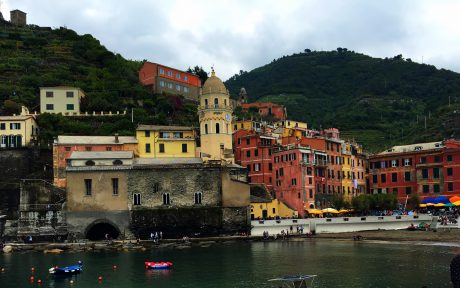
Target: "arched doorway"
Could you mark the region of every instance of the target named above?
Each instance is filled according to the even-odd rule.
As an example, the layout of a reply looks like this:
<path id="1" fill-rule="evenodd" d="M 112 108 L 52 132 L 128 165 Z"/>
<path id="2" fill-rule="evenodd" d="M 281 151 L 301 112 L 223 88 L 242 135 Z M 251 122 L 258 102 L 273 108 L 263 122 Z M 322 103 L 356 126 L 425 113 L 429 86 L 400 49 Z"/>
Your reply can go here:
<path id="1" fill-rule="evenodd" d="M 110 221 L 106 220 L 97 220 L 91 224 L 86 228 L 85 237 L 91 241 L 102 240 L 106 239 L 106 235 L 108 235 L 109 239 L 115 239 L 119 237 L 120 233 L 120 232 L 117 226 Z"/>

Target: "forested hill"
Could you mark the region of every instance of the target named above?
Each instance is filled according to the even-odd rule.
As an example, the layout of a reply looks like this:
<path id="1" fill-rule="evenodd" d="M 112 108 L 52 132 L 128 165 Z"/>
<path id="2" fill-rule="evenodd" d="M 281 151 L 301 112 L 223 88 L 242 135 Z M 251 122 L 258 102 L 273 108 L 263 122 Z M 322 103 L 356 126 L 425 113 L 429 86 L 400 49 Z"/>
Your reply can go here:
<path id="1" fill-rule="evenodd" d="M 382 59 L 374 58 L 339 47 L 336 51 L 322 52 L 313 52 L 307 49 L 302 53 L 282 57 L 266 65 L 247 72 L 241 71 L 239 75 L 233 76 L 225 83 L 232 95 L 237 95 L 241 87 L 245 87 L 251 102 L 263 102 L 268 101 L 286 105 L 289 118 L 305 121 L 313 128 L 336 127 L 341 129 L 342 138 L 354 139 L 362 143 L 369 151 L 377 151 L 396 144 L 437 140 L 453 136 L 460 137 L 460 74 L 429 65 L 415 63 L 399 55 L 395 57 Z"/>
<path id="2" fill-rule="evenodd" d="M 153 95 L 145 88 L 140 85 L 138 79 L 138 71 L 143 62 L 126 60 L 120 55 L 109 51 L 96 39 L 89 34 L 79 35 L 73 30 L 62 27 L 55 29 L 30 25 L 21 28 L 12 26 L 7 22 L 0 22 L 0 114 L 10 114 L 17 111 L 19 105 L 26 105 L 31 112 L 39 110 L 39 87 L 62 86 L 73 86 L 82 88 L 87 96 L 83 105 L 83 111 L 121 111 L 125 110 L 134 111 L 134 123 L 131 122 L 131 115 L 124 117 L 76 119 L 48 114 L 39 118 L 39 124 L 42 129 L 41 136 L 49 140 L 61 133 L 80 135 L 84 134 L 105 135 L 113 133 L 132 134 L 137 123 L 160 124 L 171 123 L 189 125 L 196 123 L 196 105 L 183 102 L 180 97 L 161 95 Z"/>

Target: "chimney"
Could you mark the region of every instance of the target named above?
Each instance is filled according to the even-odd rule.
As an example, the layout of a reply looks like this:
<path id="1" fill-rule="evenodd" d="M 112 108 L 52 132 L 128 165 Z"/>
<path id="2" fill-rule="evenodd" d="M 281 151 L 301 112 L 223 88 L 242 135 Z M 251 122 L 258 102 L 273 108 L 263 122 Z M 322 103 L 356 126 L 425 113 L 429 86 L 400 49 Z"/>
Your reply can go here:
<path id="1" fill-rule="evenodd" d="M 119 137 L 118 133 L 115 133 L 115 143 L 119 143 L 119 138 L 118 135 Z"/>

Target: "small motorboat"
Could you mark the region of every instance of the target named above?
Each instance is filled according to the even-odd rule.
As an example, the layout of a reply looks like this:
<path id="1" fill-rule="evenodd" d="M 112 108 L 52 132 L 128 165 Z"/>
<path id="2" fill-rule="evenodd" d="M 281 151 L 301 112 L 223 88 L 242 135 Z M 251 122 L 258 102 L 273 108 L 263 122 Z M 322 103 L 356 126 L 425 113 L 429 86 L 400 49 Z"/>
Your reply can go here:
<path id="1" fill-rule="evenodd" d="M 312 287 L 314 279 L 317 275 L 301 275 L 297 276 L 286 276 L 268 280 L 268 281 L 275 282 L 279 282 L 282 287 L 299 288 L 308 288 Z"/>
<path id="2" fill-rule="evenodd" d="M 50 274 L 55 275 L 73 275 L 81 273 L 82 271 L 83 270 L 81 261 L 79 261 L 77 265 L 62 267 L 58 267 L 58 266 L 50 268 L 49 271 Z"/>
<path id="3" fill-rule="evenodd" d="M 168 269 L 172 268 L 173 264 L 170 262 L 145 262 L 146 268 L 147 269 Z"/>

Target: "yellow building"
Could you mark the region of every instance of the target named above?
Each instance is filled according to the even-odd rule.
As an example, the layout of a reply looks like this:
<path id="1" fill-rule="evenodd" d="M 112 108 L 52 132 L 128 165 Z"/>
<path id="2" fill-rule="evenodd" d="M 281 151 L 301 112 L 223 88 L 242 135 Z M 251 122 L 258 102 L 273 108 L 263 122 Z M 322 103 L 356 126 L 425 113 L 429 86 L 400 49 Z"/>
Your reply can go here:
<path id="1" fill-rule="evenodd" d="M 279 121 L 274 123 L 275 128 L 279 127 L 290 128 L 298 128 L 307 129 L 308 127 L 307 123 L 303 122 L 296 121 L 290 120 L 282 120 L 284 121 Z"/>
<path id="2" fill-rule="evenodd" d="M 80 107 L 81 99 L 85 97 L 84 92 L 80 88 L 72 87 L 59 86 L 57 87 L 40 87 L 40 109 L 41 113 L 47 113 L 67 115 L 76 115 L 80 114 Z"/>
<path id="3" fill-rule="evenodd" d="M 16 115 L 14 116 L 0 116 L 0 148 L 15 148 L 19 147 L 30 146 L 37 141 L 37 138 L 39 130 L 34 115 Z"/>
<path id="4" fill-rule="evenodd" d="M 344 197 L 344 199 L 351 200 L 352 196 L 353 188 L 353 184 L 352 161 L 352 156 L 351 147 L 350 143 L 346 142 L 345 142 L 342 149 L 342 194 Z"/>
<path id="5" fill-rule="evenodd" d="M 136 131 L 136 138 L 138 142 L 139 158 L 173 158 L 196 157 L 196 145 L 195 141 L 196 135 L 195 131 L 192 127 L 180 126 L 168 126 L 146 125 L 139 125 Z"/>
<path id="6" fill-rule="evenodd" d="M 261 124 L 262 123 L 251 120 L 237 120 L 232 122 L 233 127 L 233 131 L 242 130 L 252 130 L 257 131 L 261 129 Z"/>
<path id="7" fill-rule="evenodd" d="M 232 114 L 233 110 L 230 101 L 229 93 L 222 81 L 216 76 L 213 69 L 211 75 L 206 81 L 203 86 L 198 109 L 198 113 L 200 125 L 201 151 L 201 158 L 204 160 L 223 160 L 230 163 L 234 163 L 234 159 L 232 145 Z"/>
<path id="8" fill-rule="evenodd" d="M 251 196 L 251 220 L 258 219 L 266 219 L 280 217 L 280 218 L 287 217 L 298 217 L 298 211 L 291 209 L 282 202 L 277 199 L 268 200 L 260 198 L 258 199 L 253 199 L 258 197 Z"/>

